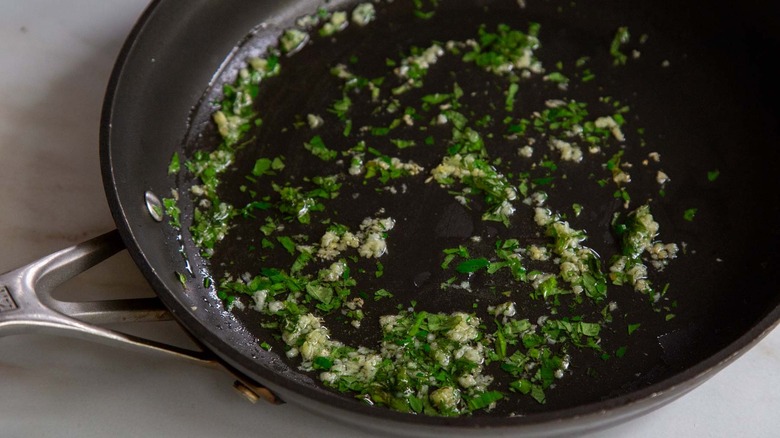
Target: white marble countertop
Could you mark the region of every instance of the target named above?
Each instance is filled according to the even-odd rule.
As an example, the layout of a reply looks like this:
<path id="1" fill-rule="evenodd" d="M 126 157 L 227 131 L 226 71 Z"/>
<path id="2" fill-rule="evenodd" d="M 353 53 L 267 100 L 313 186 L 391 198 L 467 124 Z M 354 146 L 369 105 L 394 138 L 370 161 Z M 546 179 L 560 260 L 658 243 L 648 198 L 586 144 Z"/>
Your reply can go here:
<path id="1" fill-rule="evenodd" d="M 0 4 L 0 250 L 0 273 L 57 250 L 113 229 L 113 224 L 103 192 L 98 155 L 98 132 L 103 95 L 113 63 L 124 38 L 148 1 L 144 0 L 3 0 Z M 0 338 L 0 436 L 6 437 L 259 436 L 359 436 L 342 425 L 310 416 L 296 406 L 251 405 L 236 395 L 231 387 L 232 379 L 225 374 L 158 355 L 133 352 L 73 339 L 31 334 Z M 697 437 L 780 436 L 780 336 L 780 331 L 775 331 L 726 369 L 687 396 L 655 412 L 597 435 L 608 437 L 693 436 Z M 150 289 L 125 252 L 64 285 L 62 293 L 118 297 L 150 295 Z M 160 323 L 142 329 L 174 340 L 183 338 L 174 323 Z"/>

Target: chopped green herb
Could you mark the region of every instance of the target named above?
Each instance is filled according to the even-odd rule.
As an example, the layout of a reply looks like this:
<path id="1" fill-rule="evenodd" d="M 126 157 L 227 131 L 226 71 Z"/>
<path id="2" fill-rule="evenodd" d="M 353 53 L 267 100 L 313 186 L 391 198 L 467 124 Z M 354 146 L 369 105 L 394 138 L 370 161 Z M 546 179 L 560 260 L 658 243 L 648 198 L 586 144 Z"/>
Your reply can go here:
<path id="1" fill-rule="evenodd" d="M 186 277 L 184 274 L 177 272 L 175 272 L 176 275 L 178 279 L 182 286 L 186 286 Z"/>
<path id="2" fill-rule="evenodd" d="M 296 251 L 296 246 L 292 239 L 290 237 L 284 236 L 278 236 L 277 241 L 282 244 L 282 245 L 287 251 L 291 255 L 295 255 Z"/>
<path id="3" fill-rule="evenodd" d="M 392 298 L 393 296 L 394 295 L 385 289 L 379 289 L 374 292 L 374 297 L 375 301 L 378 301 L 384 298 Z"/>
<path id="4" fill-rule="evenodd" d="M 181 167 L 178 152 L 174 152 L 168 167 L 168 174 L 170 175 L 174 175 L 179 173 Z"/>
<path id="5" fill-rule="evenodd" d="M 457 257 L 469 258 L 469 253 L 466 247 L 462 246 L 457 247 L 459 248 L 452 248 L 443 250 L 445 257 L 444 261 L 441 265 L 442 269 L 447 269 L 452 261 Z"/>
<path id="6" fill-rule="evenodd" d="M 584 83 L 590 82 L 596 78 L 595 74 L 589 69 L 585 69 L 582 73 L 581 80 Z"/>
<path id="7" fill-rule="evenodd" d="M 613 65 L 624 65 L 627 61 L 628 58 L 627 55 L 621 52 L 621 46 L 628 43 L 630 39 L 630 34 L 627 27 L 619 27 L 614 37 L 610 46 L 610 53 L 613 58 Z"/>
<path id="8" fill-rule="evenodd" d="M 515 98 L 519 90 L 519 86 L 516 82 L 511 83 L 507 92 L 505 103 L 505 109 L 510 112 L 514 110 L 515 102 Z"/>
<path id="9" fill-rule="evenodd" d="M 490 266 L 490 262 L 484 258 L 475 258 L 477 259 L 472 259 L 461 262 L 456 268 L 456 271 L 460 273 L 472 273 Z"/>
<path id="10" fill-rule="evenodd" d="M 347 113 L 352 106 L 352 102 L 350 98 L 345 94 L 340 100 L 335 101 L 331 107 L 328 111 L 334 114 L 341 120 L 346 120 Z"/>
<path id="11" fill-rule="evenodd" d="M 175 199 L 171 198 L 163 198 L 163 205 L 165 210 L 165 214 L 169 217 L 169 222 L 172 227 L 177 228 L 181 228 L 180 216 L 181 214 L 180 208 L 178 206 Z"/>
<path id="12" fill-rule="evenodd" d="M 482 393 L 477 396 L 468 399 L 468 405 L 470 409 L 475 411 L 489 407 L 490 405 L 503 398 L 503 394 L 497 391 L 490 391 Z"/>
<path id="13" fill-rule="evenodd" d="M 416 145 L 416 141 L 412 140 L 392 139 L 391 141 L 394 145 L 400 149 L 403 149 L 414 146 Z"/>
<path id="14" fill-rule="evenodd" d="M 314 155 L 324 161 L 328 161 L 332 160 L 338 156 L 338 152 L 327 148 L 322 139 L 319 135 L 315 135 L 309 142 L 304 143 L 304 148 L 309 151 Z"/>
<path id="15" fill-rule="evenodd" d="M 256 161 L 252 171 L 252 174 L 257 177 L 265 175 L 275 175 L 277 171 L 284 169 L 283 157 L 277 157 L 272 160 L 267 158 L 261 158 Z"/>
<path id="16" fill-rule="evenodd" d="M 569 78 L 559 72 L 553 72 L 544 76 L 544 80 L 558 84 L 559 88 L 565 89 L 569 82 Z"/>
<path id="17" fill-rule="evenodd" d="M 317 356 L 319 357 L 314 358 L 313 363 L 315 369 L 324 370 L 330 370 L 334 364 L 333 360 L 331 358 L 322 356 Z"/>
<path id="18" fill-rule="evenodd" d="M 627 191 L 625 187 L 621 187 L 612 194 L 615 199 L 619 199 L 627 203 L 631 201 L 631 198 Z"/>

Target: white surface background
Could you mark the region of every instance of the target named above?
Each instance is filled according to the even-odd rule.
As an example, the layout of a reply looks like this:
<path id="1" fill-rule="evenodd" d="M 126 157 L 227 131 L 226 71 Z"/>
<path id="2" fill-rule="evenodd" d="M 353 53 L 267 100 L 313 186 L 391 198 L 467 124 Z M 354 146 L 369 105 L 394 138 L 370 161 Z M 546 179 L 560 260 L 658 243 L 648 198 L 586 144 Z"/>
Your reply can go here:
<path id="1" fill-rule="evenodd" d="M 112 65 L 126 35 L 146 4 L 146 0 L 0 0 L 0 249 L 0 273 L 44 255 L 114 228 L 103 192 L 98 160 L 98 130 L 103 96 Z M 0 437 L 100 437 L 169 436 L 176 437 L 313 436 L 322 437 L 359 435 L 338 424 L 312 417 L 295 406 L 251 405 L 236 395 L 231 387 L 232 379 L 223 373 L 152 354 L 135 353 L 83 341 L 40 335 L 19 335 L 0 339 Z M 740 359 L 687 396 L 647 416 L 596 435 L 607 437 L 692 437 L 780 437 L 780 331 L 775 331 Z M 67 284 L 62 292 L 113 297 L 151 295 L 150 289 L 125 252 Z M 173 323 L 159 323 L 146 329 L 176 339 L 181 339 Z"/>

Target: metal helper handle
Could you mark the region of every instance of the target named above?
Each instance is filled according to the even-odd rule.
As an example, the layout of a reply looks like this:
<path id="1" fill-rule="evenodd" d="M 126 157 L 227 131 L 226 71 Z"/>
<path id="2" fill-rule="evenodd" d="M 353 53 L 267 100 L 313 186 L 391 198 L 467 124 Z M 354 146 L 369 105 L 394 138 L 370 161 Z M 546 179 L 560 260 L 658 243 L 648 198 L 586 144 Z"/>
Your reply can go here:
<path id="1" fill-rule="evenodd" d="M 63 283 L 115 254 L 126 247 L 115 229 L 108 233 L 49 255 L 20 268 L 0 275 L 0 336 L 14 334 L 47 332 L 87 339 L 134 348 L 157 351 L 198 362 L 210 364 L 215 360 L 209 352 L 190 350 L 145 339 L 101 327 L 95 324 L 158 321 L 172 320 L 171 316 L 157 298 L 150 298 L 80 302 L 61 301 L 52 297 L 52 292 Z"/>
<path id="2" fill-rule="evenodd" d="M 118 231 L 114 230 L 85 242 L 64 249 L 0 276 L 0 336 L 25 333 L 49 333 L 97 341 L 132 349 L 159 352 L 196 363 L 222 369 L 237 379 L 234 386 L 242 396 L 253 402 L 261 399 L 274 403 L 282 402 L 266 388 L 249 380 L 221 362 L 207 350 L 191 350 L 130 335 L 98 326 L 98 324 L 163 321 L 172 320 L 172 316 L 157 298 L 149 298 L 76 302 L 61 301 L 52 297 L 52 292 L 66 281 L 107 259 L 125 248 Z"/>

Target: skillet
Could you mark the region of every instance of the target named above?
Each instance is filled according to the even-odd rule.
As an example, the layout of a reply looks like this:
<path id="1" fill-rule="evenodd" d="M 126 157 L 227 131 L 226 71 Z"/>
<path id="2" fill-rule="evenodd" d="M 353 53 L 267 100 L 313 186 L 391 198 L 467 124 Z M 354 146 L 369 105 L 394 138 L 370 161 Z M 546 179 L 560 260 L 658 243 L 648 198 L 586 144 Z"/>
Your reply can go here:
<path id="1" fill-rule="evenodd" d="M 127 199 L 138 199 L 138 193 L 143 193 L 137 191 L 138 186 L 142 186 L 144 191 L 150 188 L 159 193 L 163 193 L 166 187 L 170 186 L 170 182 L 164 172 L 162 171 L 157 174 L 157 179 L 152 175 L 147 176 L 138 170 L 154 167 L 147 165 L 149 159 L 157 156 L 160 160 L 150 160 L 154 162 L 166 163 L 172 150 L 164 148 L 156 155 L 159 145 L 173 143 L 168 140 L 174 140 L 181 137 L 186 127 L 179 124 L 177 130 L 172 128 L 166 129 L 162 129 L 166 126 L 177 126 L 176 122 L 168 125 L 168 121 L 159 121 L 167 116 L 171 118 L 170 112 L 171 108 L 166 108 L 158 113 L 156 112 L 152 115 L 142 113 L 156 106 L 151 104 L 151 102 L 145 102 L 146 106 L 140 104 L 136 107 L 130 108 L 130 112 L 128 117 L 116 118 L 111 119 L 111 123 L 106 124 L 105 129 L 112 132 L 104 132 L 104 141 L 106 136 L 110 136 L 114 130 L 117 130 L 116 138 L 120 138 L 133 144 L 142 145 L 142 149 L 143 153 L 133 152 L 134 148 L 124 147 L 121 148 L 117 146 L 115 150 L 109 147 L 107 151 L 105 148 L 103 152 L 111 155 L 103 162 L 125 169 L 132 169 L 125 172 L 117 172 L 112 168 L 107 171 L 112 178 L 112 180 L 121 181 L 116 187 L 110 185 L 109 190 L 117 190 L 115 194 L 109 194 L 110 197 L 116 195 L 120 198 L 127 195 Z M 166 273 L 171 271 L 167 269 L 170 263 L 180 263 L 180 259 L 177 253 L 169 250 L 158 253 L 154 252 L 150 254 L 145 245 L 152 245 L 148 248 L 153 248 L 156 242 L 149 242 L 159 240 L 160 234 L 151 233 L 147 242 L 142 235 L 150 228 L 156 226 L 150 220 L 142 205 L 133 205 L 136 203 L 127 201 L 127 206 L 121 204 L 116 208 L 123 214 L 117 219 L 126 241 L 130 236 L 134 236 L 144 243 L 135 248 L 131 246 L 131 250 L 138 261 L 139 258 L 156 260 L 156 262 L 151 262 L 141 265 L 147 270 L 152 282 L 157 283 L 156 287 L 159 293 L 159 283 L 166 283 L 168 287 L 164 290 L 175 291 L 179 290 L 174 280 L 169 278 Z M 150 89 L 149 99 L 159 99 L 168 102 L 178 100 L 173 98 L 183 92 L 184 88 L 181 83 L 182 79 L 192 74 L 188 66 L 183 66 L 181 70 L 177 70 L 177 67 L 172 67 L 172 75 L 166 79 L 147 75 L 150 72 L 146 70 L 128 72 L 125 77 L 119 74 L 115 77 L 117 86 L 114 94 L 109 100 L 107 104 L 107 109 L 109 116 L 114 113 L 110 113 L 115 106 L 116 102 L 121 101 L 121 97 L 123 91 L 133 95 L 137 100 L 138 96 L 138 90 L 142 88 L 145 90 Z M 752 299 L 756 299 L 761 304 L 744 314 L 734 315 L 734 308 L 740 308 L 745 306 L 733 306 L 734 302 L 721 298 L 725 301 L 724 308 L 734 307 L 728 311 L 729 320 L 743 320 L 734 324 L 742 328 L 754 326 L 753 329 L 763 330 L 771 324 L 771 320 L 764 320 L 764 326 L 755 323 L 765 317 L 765 313 L 769 313 L 774 307 L 774 292 L 776 288 L 774 283 L 762 284 L 763 279 L 759 275 L 759 279 L 749 280 L 758 282 L 750 285 L 752 290 L 758 291 L 758 298 L 752 297 Z M 741 163 L 744 168 L 750 167 L 758 177 L 748 184 L 739 185 L 738 181 L 734 188 L 736 193 L 743 192 L 740 196 L 734 195 L 725 199 L 738 199 L 746 205 L 752 207 L 756 207 L 757 216 L 771 219 L 776 217 L 776 211 L 771 206 L 776 205 L 771 199 L 763 198 L 761 203 L 754 202 L 761 198 L 760 194 L 755 191 L 751 194 L 749 189 L 755 183 L 759 185 L 763 183 L 771 185 L 772 181 L 770 176 L 766 176 L 764 181 L 761 175 L 769 175 L 762 172 L 762 163 L 755 163 L 751 159 L 749 163 Z M 219 349 L 225 347 L 219 343 L 221 342 L 212 338 L 213 335 L 199 333 L 199 329 L 189 328 L 201 339 L 205 342 L 213 349 L 220 352 L 228 360 L 241 368 L 250 375 L 259 376 L 259 380 L 268 381 L 283 389 L 278 392 L 285 392 L 284 387 L 288 385 L 295 386 L 295 383 L 290 383 L 283 379 L 278 381 L 278 377 L 269 378 L 257 371 L 251 371 L 251 366 L 247 365 L 245 360 L 235 356 L 235 353 L 226 352 Z M 204 294 L 187 297 L 181 297 L 177 292 L 169 296 L 165 295 L 160 296 L 188 328 L 187 322 L 192 318 L 188 311 L 193 303 L 200 302 L 201 299 L 210 295 Z M 217 316 L 210 314 L 206 310 L 205 315 L 197 315 L 198 321 L 213 319 L 211 329 L 219 332 L 219 327 L 225 324 L 236 323 L 228 317 L 217 310 Z M 744 330 L 740 330 L 736 329 L 732 332 L 725 329 L 721 329 L 726 332 L 725 338 L 719 337 L 715 340 L 706 340 L 707 336 L 703 335 L 698 341 L 703 342 L 714 342 L 725 345 L 738 338 Z M 242 344 L 241 333 L 227 335 L 233 346 L 240 345 L 246 348 L 243 353 L 251 355 L 254 352 L 253 347 L 255 343 L 253 339 L 249 339 L 246 344 Z M 143 55 L 152 54 L 148 59 L 155 59 L 154 66 L 150 63 L 144 63 L 144 67 L 151 69 L 160 68 L 161 63 L 167 58 L 162 53 L 156 52 L 161 48 L 157 47 L 154 51 L 149 47 L 150 52 Z M 488 424 L 505 425 L 500 419 L 483 420 L 491 423 L 480 423 L 479 418 L 477 422 L 468 420 L 462 422 L 466 425 L 484 425 Z M 190 97 L 197 101 L 203 91 L 203 80 L 197 89 L 194 84 Z M 750 230 L 744 234 L 736 232 L 730 234 L 735 235 L 735 239 L 738 237 L 748 242 L 759 242 L 759 240 L 750 238 Z M 703 357 L 709 358 L 712 353 L 719 346 L 702 347 L 704 351 L 697 353 Z M 143 82 L 145 86 L 129 88 L 123 88 L 122 81 L 128 81 L 131 83 L 134 78 L 139 83 Z M 166 4 L 159 4 L 147 14 L 163 14 L 166 9 Z M 185 22 L 197 19 L 177 10 L 175 15 Z M 221 52 L 220 56 L 212 55 L 211 57 L 205 56 L 215 63 L 219 63 L 226 52 Z M 140 39 L 135 41 L 136 46 L 130 48 L 130 53 L 134 50 L 141 50 L 138 45 L 143 46 L 144 39 Z M 187 44 L 193 42 L 188 40 L 188 43 L 182 43 L 183 45 L 199 47 L 199 52 L 210 52 L 204 49 L 200 44 Z M 180 105 L 188 110 L 194 100 L 187 101 L 184 98 Z M 178 47 L 184 51 L 184 58 L 197 55 L 193 50 L 188 51 L 183 48 Z M 225 42 L 225 47 L 232 46 L 238 38 L 234 38 Z M 748 222 L 744 225 L 746 229 L 755 228 L 756 224 Z M 741 271 L 750 273 L 754 273 L 749 264 Z M 735 170 L 740 171 L 740 160 L 735 160 Z M 207 77 L 210 76 L 216 68 L 216 67 L 202 74 Z M 317 393 L 312 398 L 316 400 L 319 397 L 328 397 L 330 396 Z M 148 26 L 155 22 L 147 15 L 146 25 Z M 761 300 L 761 291 L 766 291 L 768 298 Z M 418 421 L 426 423 L 429 419 L 414 419 L 413 422 Z M 695 362 L 700 358 L 693 354 L 694 358 L 686 359 Z M 134 121 L 139 125 L 132 125 L 133 130 L 128 127 L 128 124 Z M 300 12 L 298 10 L 289 12 L 291 17 Z M 755 259 L 751 257 L 750 259 L 755 260 L 762 259 L 759 247 L 759 255 Z M 164 260 L 168 259 L 168 263 L 162 264 L 158 263 L 160 259 Z M 146 129 L 135 129 L 148 124 L 150 127 Z M 559 411 L 547 418 L 551 418 L 555 416 L 561 416 Z M 167 133 L 170 137 L 158 137 L 162 133 Z M 522 425 L 523 421 L 518 421 L 513 426 L 518 426 Z M 133 184 L 134 180 L 144 181 L 143 183 Z M 395 419 L 394 414 L 389 414 L 390 419 Z M 766 152 L 770 154 L 772 153 L 771 149 L 767 148 Z M 771 228 L 768 233 L 770 237 L 773 236 Z M 623 400 L 617 405 L 621 405 L 628 400 Z M 214 36 L 210 33 L 207 38 L 211 39 Z M 769 263 L 774 262 L 775 259 L 769 258 Z M 774 220 L 766 220 L 770 223 L 774 223 Z M 437 423 L 437 420 L 429 420 L 433 423 Z M 733 215 L 740 216 L 738 213 L 734 212 Z M 682 368 L 686 367 L 682 364 L 678 364 Z M 219 14 L 212 16 L 219 18 Z M 175 34 L 176 29 L 170 31 Z M 757 144 L 764 144 L 760 140 Z M 136 219 L 127 219 L 135 216 Z M 750 72 L 742 72 L 742 74 L 747 74 Z M 120 193 L 127 193 L 126 195 L 118 194 Z M 710 362 L 710 366 L 716 362 Z M 241 29 L 245 32 L 246 27 Z M 449 423 L 442 421 L 438 423 Z M 698 344 L 698 342 L 691 344 L 694 345 Z M 274 15 L 278 11 L 273 11 Z M 754 154 L 744 154 L 749 156 Z M 122 228 L 123 224 L 127 228 Z M 219 306 L 215 302 L 214 306 Z M 282 13 L 281 17 L 286 16 Z M 116 199 L 111 202 L 117 202 Z M 740 223 L 735 220 L 734 223 Z M 166 268 L 160 268 L 162 265 Z M 603 408 L 603 405 L 597 409 Z M 172 41 L 171 45 L 175 45 Z M 104 143 L 104 147 L 108 143 Z M 154 41 L 154 38 L 149 41 Z"/>

